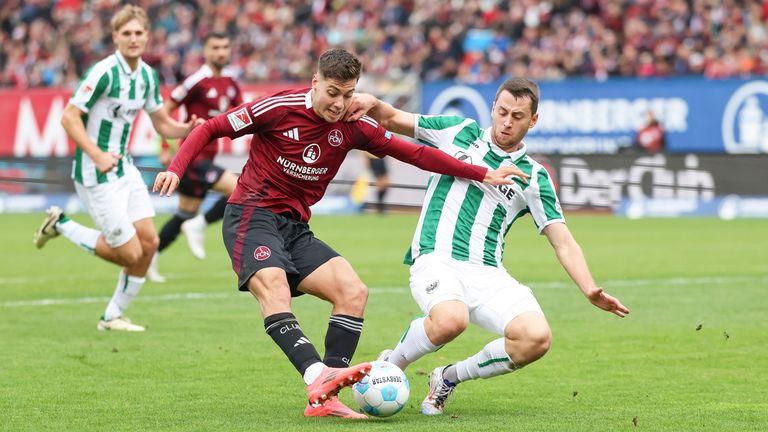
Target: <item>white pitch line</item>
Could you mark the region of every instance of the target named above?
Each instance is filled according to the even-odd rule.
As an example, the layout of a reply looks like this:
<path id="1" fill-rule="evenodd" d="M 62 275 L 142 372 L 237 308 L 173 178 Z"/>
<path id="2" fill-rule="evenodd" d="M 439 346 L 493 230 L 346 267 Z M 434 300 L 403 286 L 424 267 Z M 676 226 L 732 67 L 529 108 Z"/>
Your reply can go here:
<path id="1" fill-rule="evenodd" d="M 768 276 L 733 276 L 731 277 L 708 277 L 653 279 L 631 279 L 606 281 L 602 286 L 609 287 L 632 287 L 654 285 L 660 286 L 671 285 L 715 285 L 752 282 L 768 284 Z M 109 302 L 110 297 L 78 297 L 76 298 L 55 298 L 8 301 L 0 303 L 0 308 L 11 308 L 33 306 L 44 306 L 101 303 Z M 233 292 L 227 293 L 221 292 L 219 293 L 185 293 L 158 295 L 141 295 L 135 299 L 139 302 L 155 302 L 185 300 L 225 299 L 242 297 L 245 295 Z M 569 282 L 552 281 L 554 282 L 536 282 L 528 284 L 532 289 L 558 289 L 574 287 L 575 285 Z M 410 289 L 404 286 L 396 287 L 374 287 L 368 288 L 372 294 L 404 294 L 409 293 Z"/>
<path id="2" fill-rule="evenodd" d="M 33 300 L 23 300 L 0 303 L 0 307 L 9 307 L 40 306 L 82 304 L 95 303 L 105 303 L 109 301 L 111 297 L 80 297 L 78 298 L 53 298 Z M 216 293 L 184 293 L 180 294 L 150 295 L 140 296 L 136 298 L 136 302 L 156 302 L 182 300 L 188 300 L 209 299 L 234 297 L 234 294 Z"/>
<path id="3" fill-rule="evenodd" d="M 103 281 L 107 280 L 111 282 L 116 278 L 108 275 L 93 275 L 73 273 L 67 274 L 53 274 L 34 276 L 22 276 L 0 277 L 0 285 L 11 284 L 22 284 L 51 282 L 74 281 L 80 282 L 87 281 Z M 225 272 L 187 273 L 164 273 L 163 275 L 173 279 L 175 281 L 210 279 L 217 279 L 224 278 L 228 276 L 234 277 L 234 273 L 230 271 Z"/>

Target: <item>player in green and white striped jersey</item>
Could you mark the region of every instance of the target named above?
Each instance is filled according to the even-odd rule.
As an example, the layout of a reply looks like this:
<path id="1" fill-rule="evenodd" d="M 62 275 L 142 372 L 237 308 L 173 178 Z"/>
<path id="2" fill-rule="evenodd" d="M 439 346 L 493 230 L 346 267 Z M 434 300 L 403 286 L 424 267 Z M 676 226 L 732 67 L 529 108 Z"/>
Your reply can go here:
<path id="1" fill-rule="evenodd" d="M 530 289 L 513 279 L 502 265 L 505 235 L 515 221 L 530 212 L 539 233 L 544 234 L 552 245 L 561 264 L 586 297 L 597 307 L 623 317 L 630 310 L 595 284 L 580 248 L 568 229 L 549 174 L 543 166 L 527 155 L 523 140 L 528 130 L 536 124 L 539 88 L 531 80 L 514 78 L 506 81 L 499 88 L 492 109 L 492 127 L 482 130 L 474 120 L 456 116 L 426 116 L 404 112 L 369 95 L 357 95 L 347 114 L 347 120 L 354 120 L 366 112 L 389 130 L 416 138 L 424 144 L 436 147 L 460 160 L 494 169 L 513 164 L 529 175 L 528 182 L 518 180 L 511 186 L 489 186 L 468 180 L 434 174 L 430 178 L 421 214 L 411 246 L 406 256 L 406 263 L 410 264 L 410 282 L 412 295 L 427 316 L 413 321 L 394 350 L 385 350 L 380 357 L 403 368 L 454 339 L 472 322 L 503 337 L 491 342 L 476 354 L 455 364 L 437 368 L 430 374 L 430 391 L 420 407 L 424 415 L 441 414 L 446 400 L 459 382 L 479 378 L 488 378 L 516 370 L 542 357 L 549 349 L 551 332 L 545 317 Z"/>
<path id="2" fill-rule="evenodd" d="M 144 327 L 132 323 L 122 314 L 143 285 L 147 269 L 159 242 L 152 218 L 155 214 L 146 187 L 127 150 L 132 124 L 142 108 L 149 113 L 154 127 L 160 134 L 170 138 L 185 137 L 198 122 L 194 117 L 187 123 L 180 123 L 172 119 L 162 107 L 157 73 L 140 59 L 148 41 L 149 23 L 145 11 L 138 7 L 129 5 L 122 8 L 112 19 L 112 36 L 118 51 L 91 67 L 82 79 L 62 115 L 62 126 L 77 146 L 74 159 L 72 175 L 76 190 L 99 230 L 89 228 L 68 219 L 58 207 L 51 207 L 42 225 L 35 234 L 34 242 L 39 249 L 51 238 L 62 235 L 86 251 L 122 267 L 115 292 L 97 326 L 99 330 L 143 331 Z"/>

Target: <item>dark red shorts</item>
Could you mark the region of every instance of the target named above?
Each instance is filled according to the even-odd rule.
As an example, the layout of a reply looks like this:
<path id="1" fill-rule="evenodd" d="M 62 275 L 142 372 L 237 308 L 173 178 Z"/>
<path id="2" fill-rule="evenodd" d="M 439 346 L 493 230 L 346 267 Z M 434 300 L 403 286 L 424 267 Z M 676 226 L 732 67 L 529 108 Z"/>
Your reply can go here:
<path id="1" fill-rule="evenodd" d="M 302 280 L 323 264 L 339 254 L 322 241 L 316 238 L 306 223 L 256 207 L 230 203 L 226 207 L 222 226 L 224 242 L 231 259 L 233 269 L 238 276 L 238 290 L 248 291 L 247 284 L 252 275 L 263 268 L 274 267 L 283 269 L 286 273 L 293 297 L 304 294 L 297 289 Z"/>
<path id="2" fill-rule="evenodd" d="M 195 161 L 189 166 L 179 184 L 178 188 L 178 192 L 186 196 L 199 198 L 203 199 L 216 182 L 217 183 L 225 171 L 225 169 L 216 165 L 211 160 L 202 160 L 200 161 Z"/>

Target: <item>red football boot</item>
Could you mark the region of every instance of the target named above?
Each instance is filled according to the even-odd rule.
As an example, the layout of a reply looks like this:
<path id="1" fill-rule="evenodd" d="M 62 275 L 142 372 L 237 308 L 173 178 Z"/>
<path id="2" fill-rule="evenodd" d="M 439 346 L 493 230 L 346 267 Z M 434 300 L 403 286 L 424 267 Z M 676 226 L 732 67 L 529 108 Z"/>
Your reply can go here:
<path id="1" fill-rule="evenodd" d="M 363 379 L 371 369 L 371 363 L 363 363 L 346 368 L 333 368 L 325 367 L 315 381 L 306 387 L 309 403 L 312 404 L 322 404 L 333 396 L 337 395 L 342 388 L 353 385 Z"/>

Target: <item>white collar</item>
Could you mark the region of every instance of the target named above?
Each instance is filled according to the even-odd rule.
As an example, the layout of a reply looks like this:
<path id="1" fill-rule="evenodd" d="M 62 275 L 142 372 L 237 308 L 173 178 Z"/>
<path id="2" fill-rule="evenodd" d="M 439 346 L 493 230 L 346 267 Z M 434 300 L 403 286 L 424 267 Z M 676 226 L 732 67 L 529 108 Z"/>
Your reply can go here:
<path id="1" fill-rule="evenodd" d="M 513 152 L 507 152 L 503 150 L 494 143 L 492 139 L 491 131 L 492 127 L 490 126 L 485 129 L 482 135 L 483 141 L 487 142 L 491 150 L 498 156 L 505 158 L 509 158 L 513 161 L 517 161 L 526 154 L 526 147 L 524 141 L 519 149 Z"/>
<path id="2" fill-rule="evenodd" d="M 132 78 L 138 73 L 142 66 L 143 62 L 141 58 L 138 59 L 137 67 L 135 71 L 131 71 L 130 67 L 125 59 L 118 49 L 116 50 L 115 55 L 122 70 L 125 74 L 131 76 Z"/>

